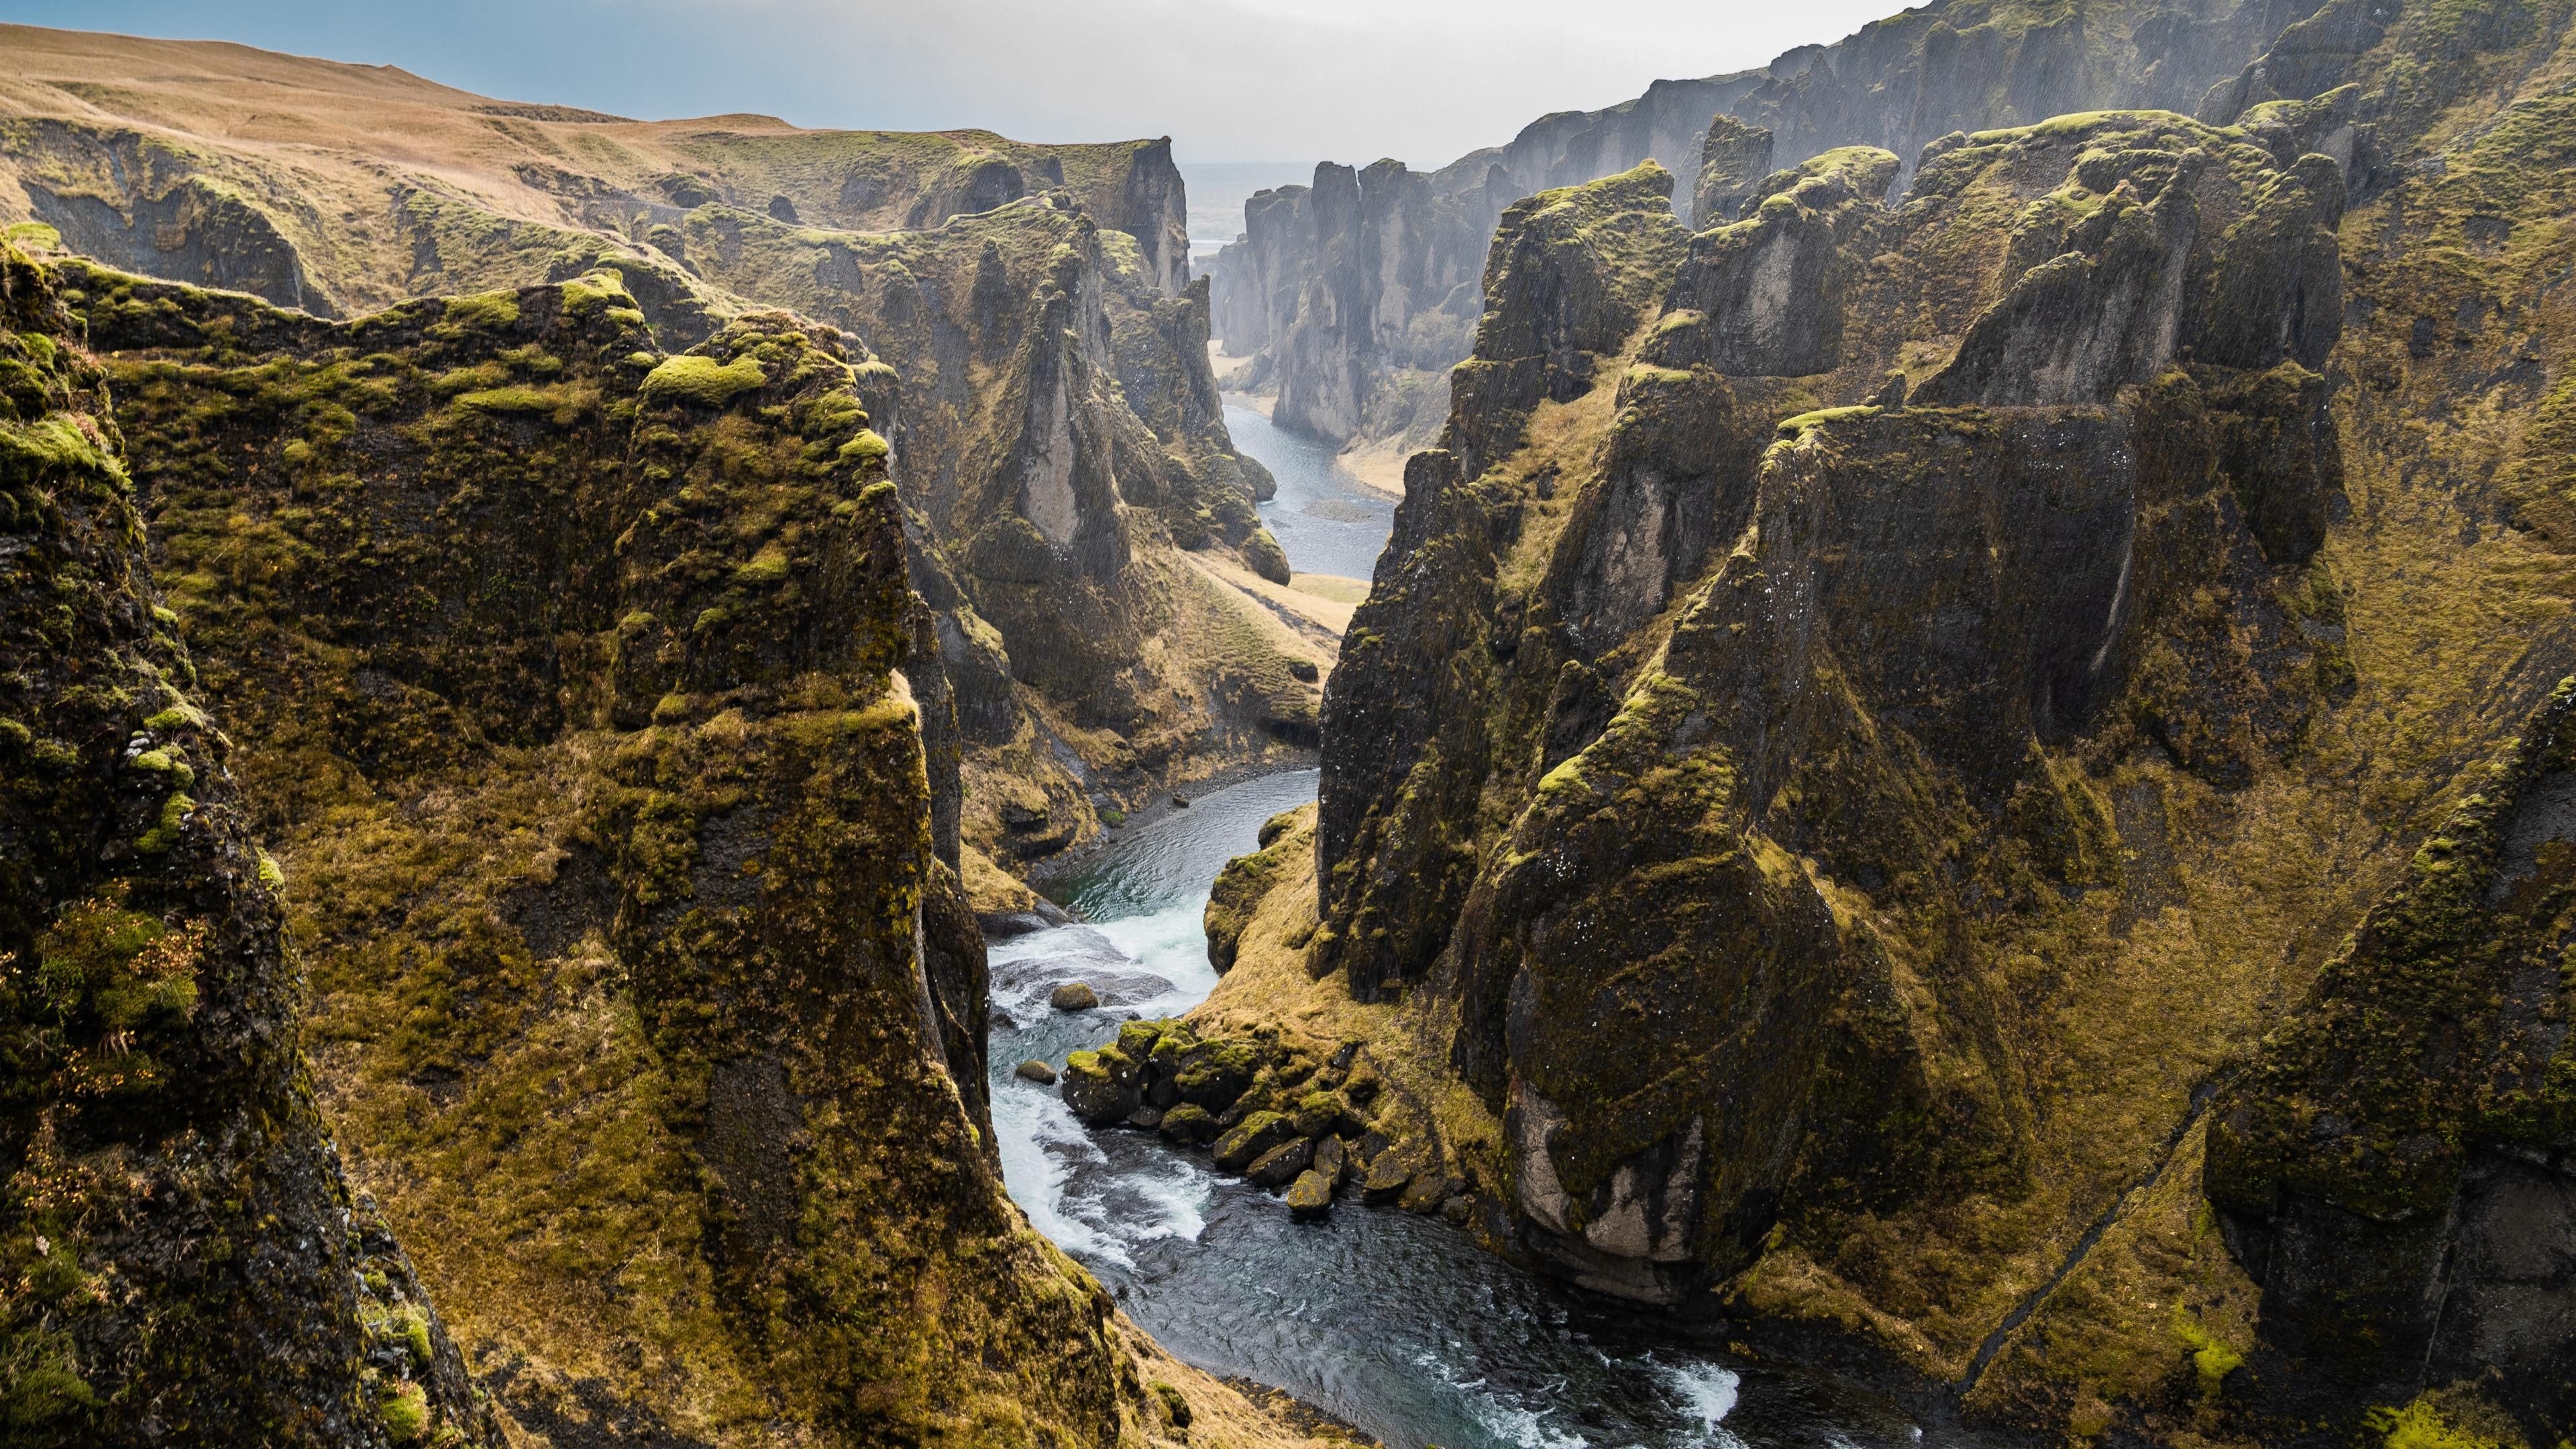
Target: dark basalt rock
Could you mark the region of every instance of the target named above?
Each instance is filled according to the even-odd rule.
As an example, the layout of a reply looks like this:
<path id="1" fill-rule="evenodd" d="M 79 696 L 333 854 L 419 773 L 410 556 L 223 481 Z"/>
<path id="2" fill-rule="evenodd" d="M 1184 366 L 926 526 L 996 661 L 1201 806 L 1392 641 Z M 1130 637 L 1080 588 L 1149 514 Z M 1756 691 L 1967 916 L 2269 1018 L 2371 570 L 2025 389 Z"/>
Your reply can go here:
<path id="1" fill-rule="evenodd" d="M 2379 901 L 2321 976 L 2316 996 L 2266 1039 L 2250 1071 L 2214 1103 L 2204 1187 L 2226 1226 L 2231 1249 L 2264 1286 L 2264 1320 L 2277 1353 L 2334 1365 L 2329 1384 L 2312 1398 L 2404 1399 L 2420 1384 L 2495 1377 L 2495 1395 L 2545 1442 L 2576 1425 L 2576 1318 L 2576 1078 L 2564 1070 L 2569 1029 L 2558 949 L 2576 915 L 2576 680 L 2561 685 L 2512 750 L 2414 858 L 2406 879 Z"/>
<path id="2" fill-rule="evenodd" d="M 56 275 L 0 243 L 0 479 L 9 566 L 0 581 L 0 742 L 14 780 L 0 804 L 0 1014 L 0 1160 L 16 1164 L 15 1187 L 0 1203 L 0 1363 L 9 1364 L 5 1413 L 13 1443 L 144 1443 L 181 1429 L 203 1441 L 362 1446 L 437 1433 L 459 1442 L 498 1446 L 501 1436 L 419 1278 L 370 1200 L 353 1197 L 314 1099 L 303 1049 L 301 974 L 287 953 L 281 871 L 256 840 L 235 770 L 241 749 L 199 702 L 196 666 L 153 585 L 117 412 L 98 364 L 75 350 Z"/>
<path id="3" fill-rule="evenodd" d="M 1713 119 L 1705 137 L 1690 200 L 1690 221 L 1698 231 L 1738 221 L 1747 203 L 1755 199 L 1758 186 L 1773 172 L 1774 137 L 1767 129 L 1746 124 L 1722 112 Z"/>
<path id="4" fill-rule="evenodd" d="M 1332 1188 L 1328 1177 L 1315 1171 L 1306 1171 L 1299 1175 L 1284 1196 L 1293 1219 L 1300 1221 L 1316 1221 L 1328 1216 L 1332 1205 Z"/>
<path id="5" fill-rule="evenodd" d="M 1243 1169 L 1245 1177 L 1256 1185 L 1276 1192 L 1309 1170 L 1315 1154 L 1315 1144 L 1311 1138 L 1299 1137 L 1263 1152 Z"/>

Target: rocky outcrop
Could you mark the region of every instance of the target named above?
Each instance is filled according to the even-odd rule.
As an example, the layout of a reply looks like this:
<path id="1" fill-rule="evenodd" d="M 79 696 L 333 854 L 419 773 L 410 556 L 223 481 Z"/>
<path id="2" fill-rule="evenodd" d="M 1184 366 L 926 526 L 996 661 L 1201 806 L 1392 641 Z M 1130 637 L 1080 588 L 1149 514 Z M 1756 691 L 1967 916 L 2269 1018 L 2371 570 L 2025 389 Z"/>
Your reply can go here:
<path id="1" fill-rule="evenodd" d="M 1736 225 L 1710 229 L 1695 240 L 1654 343 L 1644 353 L 1648 363 L 1673 367 L 1706 367 L 1732 376 L 1800 376 L 1833 371 L 1841 358 L 1842 291 L 1854 281 L 1846 249 L 1855 233 L 1875 214 L 1899 166 L 1895 157 L 1883 151 L 1858 148 L 1831 152 L 1768 178 L 1746 201 L 1752 213 Z"/>
<path id="2" fill-rule="evenodd" d="M 650 124 L 559 108 L 493 105 L 398 73 L 233 50 L 211 72 L 188 45 L 15 29 L 0 76 L 7 93 L 0 219 L 52 221 L 56 242 L 130 270 L 237 288 L 321 315 L 408 298 L 612 276 L 658 347 L 678 351 L 705 343 L 730 318 L 781 305 L 838 328 L 861 361 L 860 387 L 896 457 L 925 459 L 906 517 L 912 571 L 927 598 L 943 674 L 916 680 L 916 695 L 957 728 L 931 743 L 934 776 L 964 772 L 988 782 L 941 805 L 980 853 L 1011 862 L 1047 856 L 1097 831 L 1098 811 L 1131 809 L 1175 782 L 1312 747 L 1318 663 L 1241 618 L 1248 601 L 1186 560 L 1200 550 L 1281 581 L 1287 564 L 1251 509 L 1273 487 L 1259 464 L 1235 455 L 1206 356 L 1208 293 L 1187 285 L 1182 185 L 1165 141 L 1040 148 L 986 133 L 813 132 L 757 115 Z M 293 167 L 231 136 L 156 130 L 170 116 L 235 117 L 237 100 L 202 79 L 217 70 L 269 84 L 304 150 Z M 407 149 L 386 156 L 381 132 L 346 129 L 355 113 L 398 116 Z"/>
<path id="3" fill-rule="evenodd" d="M 1774 136 L 1765 129 L 1747 125 L 1722 112 L 1714 117 L 1705 136 L 1691 198 L 1690 215 L 1700 230 L 1737 221 L 1758 187 L 1773 171 Z"/>
<path id="4" fill-rule="evenodd" d="M 946 672 L 958 698 L 968 768 L 1012 777 L 964 810 L 966 833 L 993 855 L 1044 854 L 1091 828 L 1096 808 L 1135 809 L 1154 790 L 1227 764 L 1310 746 L 1317 691 L 1281 652 L 1249 638 L 1190 576 L 1187 551 L 1232 551 L 1252 571 L 1284 576 L 1286 562 L 1252 510 L 1266 473 L 1233 451 L 1206 353 L 1207 295 L 1203 281 L 1164 297 L 1140 248 L 1080 212 L 1041 198 L 923 232 L 871 234 L 785 226 L 766 216 L 709 203 L 690 214 L 684 235 L 702 273 L 736 295 L 772 295 L 875 344 L 879 364 L 866 370 L 872 410 L 890 415 L 895 460 L 922 459 L 918 487 L 907 499 L 915 567 L 941 639 L 961 646 Z"/>
<path id="5" fill-rule="evenodd" d="M 78 351 L 55 277 L 13 248 L 0 249 L 0 487 L 8 558 L 0 586 L 0 749 L 11 778 L 0 804 L 0 1009 L 9 1040 L 0 1062 L 0 1360 L 0 1427 L 13 1444 L 253 1442 L 345 1446 L 501 1442 L 430 1295 L 369 1201 L 353 1193 L 313 1093 L 283 873 L 252 831 L 258 812 L 236 773 L 252 767 L 217 717 L 148 568 L 129 449 L 106 375 Z"/>
<path id="6" fill-rule="evenodd" d="M 124 772 L 175 782 L 136 848 L 262 820 L 276 863 L 240 843 L 230 872 L 313 974 L 314 1074 L 269 1110 L 282 1123 L 322 1112 L 417 1266 L 453 1328 L 466 1360 L 432 1344 L 417 1363 L 479 1373 L 520 1428 L 565 1441 L 607 1414 L 639 1436 L 723 1441 L 786 1424 L 824 1444 L 963 1435 L 995 1414 L 1081 1444 L 1110 1443 L 1150 1416 L 1124 1330 L 1088 1278 L 1030 1231 L 1003 1194 L 986 1099 L 984 948 L 955 873 L 961 845 L 939 809 L 937 700 L 912 684 L 939 674 L 888 450 L 862 398 L 871 381 L 832 329 L 774 313 L 733 322 L 692 353 L 663 355 L 613 275 L 405 307 L 343 324 L 65 263 L 85 334 L 111 370 L 152 554 L 203 685 L 230 738 L 174 702 Z M 187 805 L 227 765 L 243 779 L 238 806 Z M 1010 1370 L 1039 1356 L 1068 1370 L 1036 1385 Z"/>
<path id="7" fill-rule="evenodd" d="M 1320 166 L 1314 189 L 1266 193 L 1247 203 L 1245 235 L 1215 260 L 1215 329 L 1230 355 L 1252 357 L 1239 385 L 1277 394 L 1277 418 L 1288 425 L 1351 446 L 1429 444 L 1445 422 L 1437 376 L 1472 350 L 1467 327 L 1433 322 L 1420 283 L 1390 288 L 1392 278 L 1471 279 L 1505 207 L 1518 197 L 1623 172 L 1650 158 L 1682 178 L 1674 204 L 1680 221 L 1700 229 L 1739 220 L 1771 166 L 1859 146 L 1898 157 L 1885 180 L 1903 186 L 1921 157 L 1957 136 L 2030 125 L 2054 116 L 2107 109 L 2176 111 L 2226 123 L 2260 100 L 2324 91 L 2275 91 L 2266 80 L 2221 83 L 2275 44 L 2305 56 L 2308 34 L 2329 16 L 2371 7 L 2333 6 L 2302 27 L 2315 0 L 2244 0 L 2180 10 L 2128 0 L 2074 14 L 2011 0 L 1944 0 L 1871 24 L 1836 44 L 1799 46 L 1762 69 L 1692 81 L 1659 81 L 1637 100 L 1599 112 L 1565 112 L 1536 121 L 1508 146 L 1479 150 L 1425 177 L 1382 163 L 1360 179 L 1361 206 L 1343 200 L 1348 168 Z M 1397 194 L 1440 224 L 1354 228 L 1347 220 Z M 2285 83 L 2333 69 L 2324 60 L 2301 69 L 2273 60 Z M 1461 323 L 1473 319 L 1472 299 L 1442 308 Z"/>
<path id="8" fill-rule="evenodd" d="M 2575 680 L 2560 686 L 2515 746 L 2417 852 L 2403 881 L 2375 906 L 2320 976 L 2314 998 L 2265 1040 L 2247 1071 L 2214 1105 L 2205 1186 L 2228 1228 L 2230 1247 L 2262 1287 L 2268 1351 L 2251 1362 L 2259 1374 L 2298 1359 L 2330 1365 L 2331 1380 L 2307 1396 L 2321 1408 L 2352 1397 L 2399 1403 L 2428 1387 L 2493 1378 L 2492 1393 L 2548 1443 L 2576 1424 L 2576 1386 L 2568 1383 L 2568 1305 L 2576 1291 L 2576 1072 L 2569 1069 L 2566 975 L 2554 943 L 2565 935 L 2576 840 Z"/>
<path id="9" fill-rule="evenodd" d="M 1898 1381 L 1945 1384 L 1972 1417 L 2029 1431 L 2264 1437 L 2374 1402 L 2432 1422 L 2480 1398 L 2516 1412 L 2533 1443 L 2562 1437 L 2563 1284 L 2554 1087 L 2566 983 L 2513 965 L 2550 936 L 2545 816 L 2555 713 L 2493 782 L 2474 774 L 2576 661 L 2538 613 L 2504 641 L 2372 562 L 2470 547 L 2455 514 L 2356 513 L 2355 466 L 2388 509 L 2445 497 L 2389 394 L 2439 412 L 2502 376 L 2548 323 L 2528 278 L 2474 299 L 2435 262 L 2450 238 L 2515 234 L 2472 198 L 2558 122 L 2537 98 L 2411 181 L 2358 232 L 2346 213 L 2397 171 L 2372 145 L 2518 70 L 2500 56 L 2431 96 L 2331 94 L 2213 128 L 2165 111 L 2084 115 L 1938 142 L 1891 203 L 1896 155 L 1854 149 L 1769 179 L 1743 220 L 1685 236 L 1627 176 L 1515 207 L 1495 237 L 1484 320 L 1440 447 L 1413 457 L 1395 535 L 1328 689 L 1312 937 L 1242 934 L 1240 955 L 1298 949 L 1326 998 L 1394 1013 L 1376 1051 L 1404 1042 L 1475 1094 L 1426 1153 L 1488 1184 L 1467 1212 L 1496 1247 L 1596 1290 L 1708 1312 L 1809 1355 L 1856 1342 Z M 2488 659 L 2489 674 L 2393 724 L 2435 637 Z M 2544 532 L 2546 466 L 2529 452 L 2494 493 Z M 2373 761 L 2394 730 L 2416 731 L 2444 773 Z M 2363 652 L 2357 608 L 2418 643 Z M 2380 139 L 2330 155 L 2306 144 L 2366 122 Z M 1229 914 L 1295 921 L 1275 894 Z M 2196 1216 L 2204 1163 L 2220 1221 Z"/>

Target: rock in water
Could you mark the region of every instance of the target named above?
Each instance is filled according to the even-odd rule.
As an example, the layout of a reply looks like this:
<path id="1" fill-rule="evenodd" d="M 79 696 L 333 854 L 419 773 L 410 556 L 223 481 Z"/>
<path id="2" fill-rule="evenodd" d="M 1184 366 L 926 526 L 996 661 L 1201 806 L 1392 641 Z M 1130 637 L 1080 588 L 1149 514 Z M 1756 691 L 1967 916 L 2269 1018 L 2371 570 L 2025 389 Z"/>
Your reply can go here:
<path id="1" fill-rule="evenodd" d="M 1095 1009 L 1100 1005 L 1098 994 L 1087 983 L 1073 982 L 1058 986 L 1050 996 L 1050 1005 L 1057 1011 L 1075 1011 Z"/>
<path id="2" fill-rule="evenodd" d="M 1015 1070 L 1015 1075 L 1021 1079 L 1044 1085 L 1056 1085 L 1059 1076 L 1054 1068 L 1043 1060 L 1031 1059 L 1020 1064 Z"/>
<path id="3" fill-rule="evenodd" d="M 1229 1171 L 1243 1171 L 1272 1149 L 1287 1142 L 1297 1135 L 1290 1120 L 1282 1114 L 1266 1110 L 1253 1112 L 1219 1139 L 1214 1150 L 1217 1166 Z"/>
<path id="4" fill-rule="evenodd" d="M 1113 1046 L 1094 1051 L 1077 1051 L 1069 1054 L 1058 1087 L 1063 1101 L 1082 1121 L 1097 1126 L 1118 1122 L 1130 1116 L 1141 1104 L 1140 1073 L 1135 1064 Z"/>
<path id="5" fill-rule="evenodd" d="M 1254 1161 L 1246 1173 L 1247 1179 L 1264 1188 L 1276 1191 L 1307 1171 L 1313 1155 L 1313 1145 L 1310 1139 L 1300 1137 L 1269 1150 Z"/>
<path id="6" fill-rule="evenodd" d="M 1425 1153 L 1419 1142 L 1408 1141 L 1379 1153 L 1371 1162 L 1362 1183 L 1363 1200 L 1373 1204 L 1396 1201 L 1426 1168 Z"/>
<path id="7" fill-rule="evenodd" d="M 1347 1147 L 1339 1137 L 1326 1136 L 1320 1139 L 1313 1154 L 1312 1169 L 1325 1177 L 1329 1186 L 1338 1186 L 1347 1165 Z"/>
<path id="8" fill-rule="evenodd" d="M 1185 1103 L 1165 1111 L 1159 1129 L 1166 1138 L 1179 1143 L 1195 1145 L 1206 1142 L 1218 1135 L 1219 1130 L 1213 1115 L 1195 1104 Z"/>
<path id="9" fill-rule="evenodd" d="M 1309 1170 L 1300 1174 L 1284 1196 L 1292 1218 L 1301 1221 L 1317 1220 L 1327 1216 L 1332 1205 L 1332 1185 L 1321 1173 Z"/>

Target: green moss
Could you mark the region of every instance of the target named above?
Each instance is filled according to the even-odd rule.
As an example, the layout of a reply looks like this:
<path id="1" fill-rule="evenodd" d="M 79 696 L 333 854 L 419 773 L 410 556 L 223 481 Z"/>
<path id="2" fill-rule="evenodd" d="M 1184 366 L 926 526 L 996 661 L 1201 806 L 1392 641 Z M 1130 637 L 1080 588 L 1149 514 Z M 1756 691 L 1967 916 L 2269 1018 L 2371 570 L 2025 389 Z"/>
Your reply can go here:
<path id="1" fill-rule="evenodd" d="M 863 429 L 858 435 L 840 447 L 836 456 L 841 463 L 865 467 L 884 462 L 890 453 L 890 444 L 872 430 Z"/>
<path id="2" fill-rule="evenodd" d="M 488 330 L 500 330 L 514 325 L 521 316 L 515 292 L 495 292 L 476 296 L 450 298 L 444 303 L 443 320 L 450 325 Z"/>
<path id="3" fill-rule="evenodd" d="M 641 394 L 647 401 L 674 402 L 703 407 L 719 407 L 739 394 L 765 386 L 769 379 L 756 359 L 746 356 L 725 364 L 707 356 L 692 354 L 670 358 L 655 367 L 642 383 Z"/>
<path id="4" fill-rule="evenodd" d="M 187 816 L 196 809 L 196 802 L 183 792 L 175 791 L 163 801 L 154 825 L 138 838 L 135 847 L 140 854 L 151 855 L 164 853 L 177 843 L 184 828 Z"/>
<path id="5" fill-rule="evenodd" d="M 2374 1407 L 2365 1414 L 2365 1425 L 2380 1437 L 2385 1449 L 2521 1449 L 2519 1436 L 2495 1437 L 2450 1423 L 2433 1397 L 2427 1394 L 2400 1408 Z"/>
<path id="6" fill-rule="evenodd" d="M 416 1383 L 405 1382 L 395 1387 L 379 1400 L 378 1411 L 389 1440 L 397 1446 L 421 1442 L 429 1433 L 431 1418 L 425 1391 Z"/>

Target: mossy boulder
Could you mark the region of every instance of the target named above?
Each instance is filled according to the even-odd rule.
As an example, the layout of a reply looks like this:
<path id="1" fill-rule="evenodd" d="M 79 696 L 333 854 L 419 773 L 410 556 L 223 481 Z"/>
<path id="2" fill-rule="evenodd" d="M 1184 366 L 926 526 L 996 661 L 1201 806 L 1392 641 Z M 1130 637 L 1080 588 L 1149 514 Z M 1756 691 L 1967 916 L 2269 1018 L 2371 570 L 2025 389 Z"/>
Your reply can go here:
<path id="1" fill-rule="evenodd" d="M 1251 1085 L 1269 1054 L 1259 1042 L 1248 1039 L 1228 1039 L 1201 1043 L 1180 1054 L 1175 1082 L 1180 1098 L 1219 1115 L 1230 1109 Z"/>
<path id="2" fill-rule="evenodd" d="M 1292 570 L 1283 550 L 1266 527 L 1254 531 L 1238 549 L 1246 566 L 1263 578 L 1284 586 L 1292 581 Z"/>
<path id="3" fill-rule="evenodd" d="M 1251 1113 L 1215 1141 L 1213 1156 L 1217 1166 L 1228 1171 L 1242 1172 L 1265 1154 L 1290 1142 L 1297 1135 L 1291 1121 L 1284 1114 L 1260 1109 Z"/>
<path id="4" fill-rule="evenodd" d="M 1314 1145 L 1312 1138 L 1298 1137 L 1264 1151 L 1244 1168 L 1247 1179 L 1264 1188 L 1277 1191 L 1308 1169 L 1313 1159 Z"/>
<path id="5" fill-rule="evenodd" d="M 1309 1170 L 1298 1175 L 1285 1194 L 1285 1201 L 1293 1219 L 1301 1221 L 1319 1220 L 1329 1214 L 1333 1200 L 1333 1187 L 1329 1178 L 1320 1172 Z"/>
<path id="6" fill-rule="evenodd" d="M 1058 1072 L 1044 1060 L 1030 1059 L 1019 1064 L 1014 1073 L 1018 1078 L 1042 1085 L 1056 1085 Z"/>
<path id="7" fill-rule="evenodd" d="M 1165 1110 L 1158 1129 L 1166 1138 L 1182 1144 L 1195 1146 L 1215 1140 L 1222 1132 L 1214 1115 L 1202 1107 L 1187 1102 Z"/>
<path id="8" fill-rule="evenodd" d="M 1051 1008 L 1060 1012 L 1071 1012 L 1097 1009 L 1101 1005 L 1096 990 L 1085 982 L 1071 982 L 1054 987 L 1049 999 Z"/>
<path id="9" fill-rule="evenodd" d="M 1122 1122 L 1142 1106 L 1139 1065 L 1113 1046 L 1093 1051 L 1076 1051 L 1068 1054 L 1059 1085 L 1061 1098 L 1077 1117 L 1094 1126 Z"/>
<path id="10" fill-rule="evenodd" d="M 1427 1146 L 1417 1139 L 1408 1138 L 1393 1144 L 1370 1159 L 1360 1181 L 1364 1201 L 1374 1204 L 1395 1201 L 1431 1168 Z"/>
<path id="11" fill-rule="evenodd" d="M 1323 1137 L 1331 1133 L 1336 1125 L 1345 1115 L 1345 1107 L 1340 1098 L 1331 1091 L 1315 1091 L 1298 1098 L 1290 1112 L 1292 1123 L 1300 1134 L 1309 1137 Z"/>

